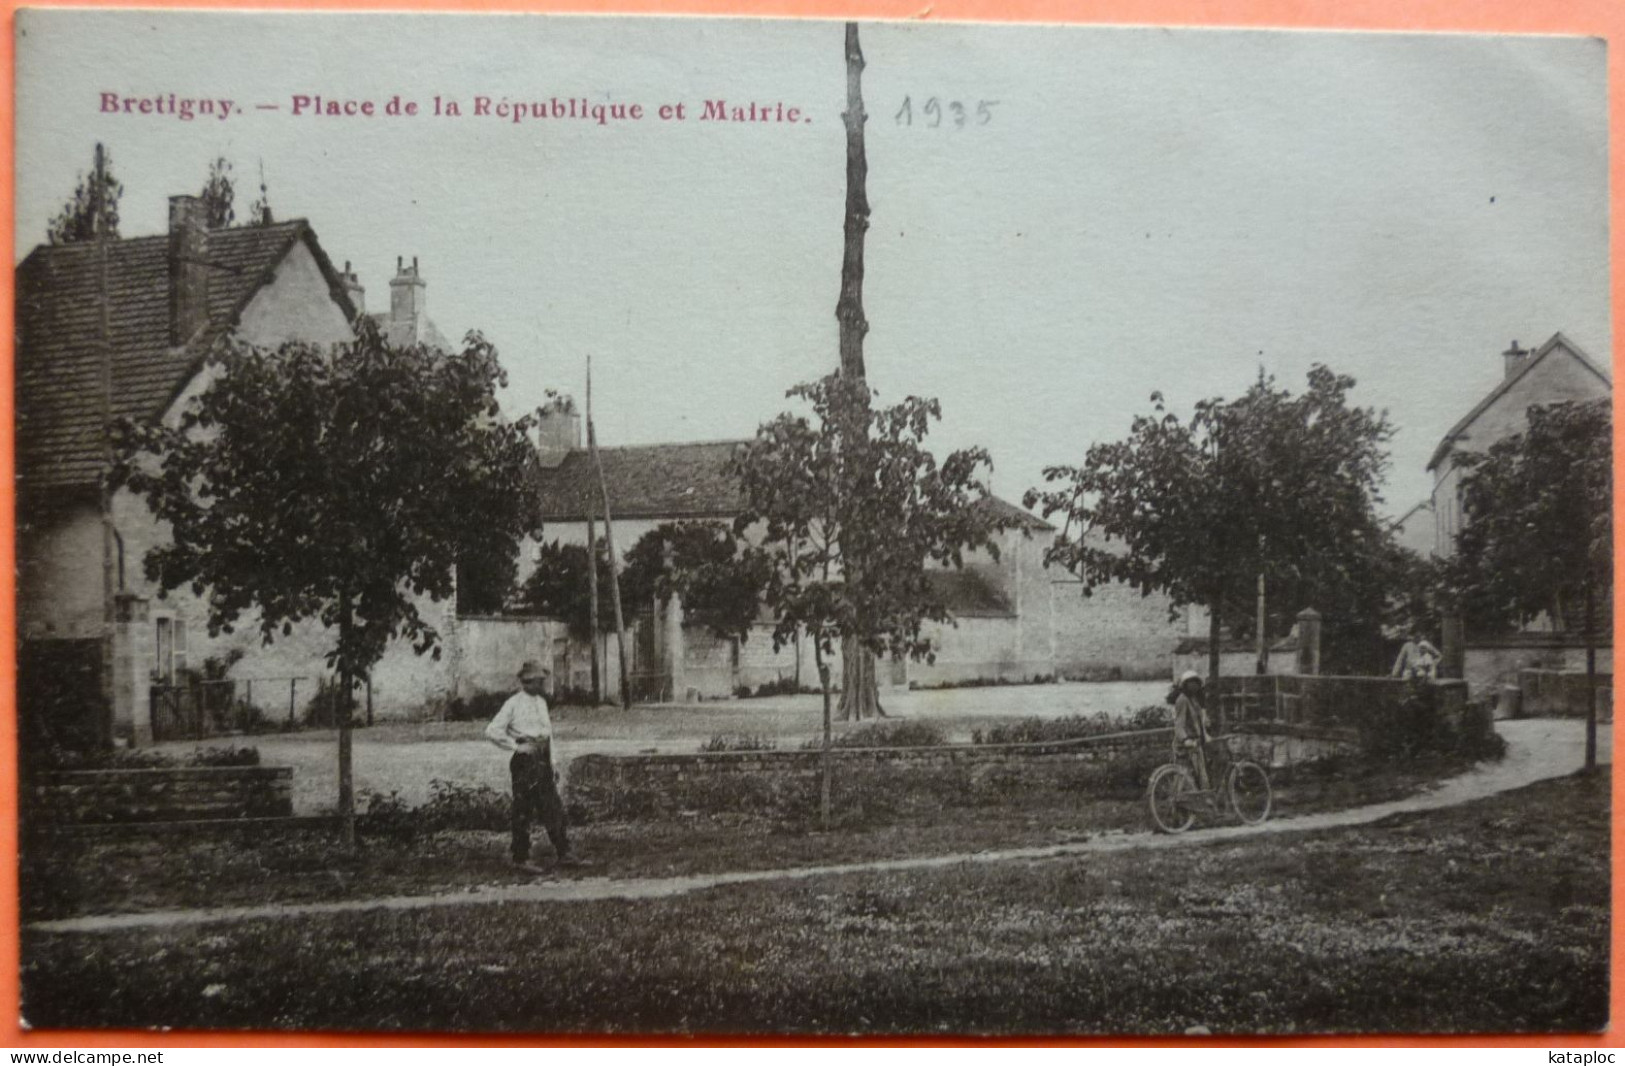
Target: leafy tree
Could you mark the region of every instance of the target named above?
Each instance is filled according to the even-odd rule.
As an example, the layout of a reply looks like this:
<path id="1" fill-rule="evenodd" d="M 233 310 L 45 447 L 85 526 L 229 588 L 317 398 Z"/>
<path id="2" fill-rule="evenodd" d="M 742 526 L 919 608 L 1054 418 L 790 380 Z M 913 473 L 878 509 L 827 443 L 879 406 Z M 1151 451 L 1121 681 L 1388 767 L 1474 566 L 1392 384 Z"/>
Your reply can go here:
<path id="1" fill-rule="evenodd" d="M 767 556 L 765 600 L 776 616 L 775 647 L 781 647 L 801 631 L 811 635 L 822 678 L 825 658 L 840 640 L 846 671 L 842 694 L 843 718 L 885 713 L 875 695 L 874 656 L 929 658 L 932 650 L 920 631 L 927 620 L 948 621 L 951 617 L 927 579 L 928 565 L 962 566 L 965 553 L 984 548 L 996 554 L 994 535 L 1003 524 L 979 503 L 989 494 L 980 474 L 991 462 L 983 448 L 960 449 L 939 463 L 922 444 L 941 410 L 935 400 L 912 397 L 893 407 L 874 408 L 863 381 L 837 373 L 790 390 L 789 396 L 811 404 L 814 420 L 788 412 L 763 425 L 732 461 L 746 502 L 735 531 L 759 528 L 761 549 Z M 867 433 L 851 434 L 852 412 L 860 412 Z"/>
<path id="2" fill-rule="evenodd" d="M 1464 472 L 1460 486 L 1463 523 L 1445 573 L 1456 604 L 1473 618 L 1522 625 L 1545 613 L 1557 629 L 1571 629 L 1577 604 L 1587 647 L 1587 674 L 1591 697 L 1587 723 L 1587 768 L 1595 767 L 1596 695 L 1595 645 L 1600 615 L 1611 597 L 1613 574 L 1611 427 L 1610 401 L 1604 399 L 1530 407 L 1527 430 L 1493 443 L 1484 453 L 1461 452 L 1454 459 Z"/>
<path id="3" fill-rule="evenodd" d="M 453 561 L 461 556 L 513 554 L 522 535 L 539 527 L 536 497 L 526 488 L 533 455 L 528 419 L 502 420 L 494 392 L 506 380 L 495 349 L 477 333 L 469 333 L 460 352 L 388 345 L 370 319 L 361 318 L 352 341 L 327 348 L 292 341 L 271 352 L 232 339 L 210 355 L 211 382 L 172 425 L 123 423 L 119 477 L 171 531 L 171 541 L 147 552 L 144 571 L 165 592 L 187 585 L 206 602 L 210 635 L 227 632 L 250 610 L 265 643 L 290 634 L 295 623 L 316 620 L 336 637 L 326 655 L 347 697 L 395 638 L 409 640 L 417 652 L 438 655 L 439 634 L 419 610 L 424 596 L 438 602 L 454 592 Z M 340 804 L 350 842 L 354 829 L 347 713 L 340 721 Z"/>
<path id="4" fill-rule="evenodd" d="M 1262 373 L 1245 394 L 1233 402 L 1203 399 L 1187 422 L 1168 410 L 1160 393 L 1152 393 L 1153 413 L 1136 417 L 1125 439 L 1091 445 L 1081 465 L 1047 467 L 1044 478 L 1059 488 L 1028 491 L 1026 504 L 1066 515 L 1066 527 L 1046 554 L 1046 561 L 1063 566 L 1082 579 L 1085 594 L 1107 582 L 1122 581 L 1146 594 L 1167 594 L 1174 610 L 1193 603 L 1209 610 L 1209 674 L 1217 677 L 1221 630 L 1227 617 L 1245 621 L 1250 613 L 1242 609 L 1262 573 L 1266 586 L 1313 598 L 1360 586 L 1369 589 L 1392 540 L 1374 513 L 1392 431 L 1385 414 L 1347 404 L 1354 380 L 1318 365 L 1310 370 L 1307 391 L 1293 395 Z M 1305 604 L 1287 600 L 1294 610 Z"/>
<path id="5" fill-rule="evenodd" d="M 199 195 L 206 210 L 206 225 L 210 230 L 230 227 L 235 219 L 234 206 L 235 187 L 232 175 L 232 164 L 222 156 L 211 162 L 206 181 Z"/>
<path id="6" fill-rule="evenodd" d="M 727 525 L 717 522 L 664 523 L 643 535 L 627 552 L 622 579 L 623 596 L 631 603 L 665 602 L 675 595 L 681 598 L 685 619 L 703 625 L 720 638 L 746 639 L 758 615 L 771 566 L 766 554 L 749 546 Z"/>
<path id="7" fill-rule="evenodd" d="M 565 621 L 574 639 L 585 641 L 592 639 L 592 630 L 587 547 L 576 544 L 562 544 L 556 540 L 541 546 L 537 565 L 519 592 L 519 604 L 523 609 Z M 600 546 L 597 562 L 599 588 L 604 591 L 599 597 L 597 630 L 601 633 L 613 632 L 615 628 L 613 609 L 607 591 L 612 577 L 607 556 Z"/>
<path id="8" fill-rule="evenodd" d="M 118 239 L 118 203 L 124 188 L 112 174 L 110 153 L 99 142 L 95 147 L 93 167 L 89 176 L 81 174 L 73 196 L 48 224 L 48 240 L 52 245 L 95 240 L 101 238 Z"/>

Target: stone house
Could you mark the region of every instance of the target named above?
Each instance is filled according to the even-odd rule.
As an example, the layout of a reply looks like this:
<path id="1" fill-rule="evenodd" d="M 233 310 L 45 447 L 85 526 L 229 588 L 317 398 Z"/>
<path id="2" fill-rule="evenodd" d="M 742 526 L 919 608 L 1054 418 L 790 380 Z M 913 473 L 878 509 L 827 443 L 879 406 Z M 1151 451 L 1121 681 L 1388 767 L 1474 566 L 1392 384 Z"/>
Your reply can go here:
<path id="1" fill-rule="evenodd" d="M 935 647 L 935 661 L 885 664 L 882 684 L 930 686 L 978 681 L 1022 681 L 1045 677 L 1135 678 L 1167 676 L 1170 653 L 1186 633 L 1184 620 L 1169 621 L 1166 600 L 1121 587 L 1102 588 L 1086 599 L 1071 575 L 1045 567 L 1042 556 L 1058 532 L 1050 523 L 995 497 L 986 504 L 1014 524 L 999 535 L 999 554 L 973 553 L 962 570 L 941 569 L 931 575 L 956 624 L 928 624 L 925 631 Z M 684 624 L 680 603 L 627 605 L 634 637 L 629 655 L 634 684 L 644 694 L 661 698 L 716 697 L 778 680 L 816 686 L 811 648 L 804 642 L 774 651 L 767 619 L 743 642 L 721 640 L 699 627 Z M 622 555 L 642 536 L 665 522 L 732 521 L 742 507 L 737 488 L 726 472 L 727 461 L 741 440 L 599 448 L 614 524 L 615 550 Z M 601 514 L 597 474 L 582 442 L 579 416 L 570 411 L 549 415 L 542 428 L 541 498 L 546 540 L 586 545 L 588 517 Z M 568 663 L 573 685 L 585 683 L 585 648 Z"/>
<path id="2" fill-rule="evenodd" d="M 208 383 L 204 356 L 229 332 L 264 348 L 292 341 L 326 344 L 348 340 L 365 295 L 355 274 L 336 268 L 307 221 L 211 230 L 198 197 L 171 197 L 168 233 L 93 243 L 37 246 L 17 268 L 16 380 L 17 616 L 19 639 L 19 706 L 23 714 L 50 715 L 49 727 L 70 741 L 144 743 L 154 738 L 154 692 L 181 681 L 211 660 L 240 682 L 258 682 L 254 700 L 279 715 L 301 711 L 326 671 L 323 657 L 331 638 L 313 624 L 263 647 L 252 617 L 241 619 L 233 634 L 208 635 L 204 604 L 184 588 L 160 598 L 143 573 L 143 556 L 167 535 L 139 499 L 122 490 L 102 503 L 105 426 L 117 418 L 172 420 Z M 375 695 L 385 712 L 442 698 L 453 688 L 446 669 L 401 645 L 391 647 L 374 674 Z M 438 338 L 423 312 L 424 282 L 414 264 L 399 263 L 385 324 L 390 337 Z M 445 633 L 452 629 L 452 605 L 425 603 L 426 616 Z"/>
<path id="3" fill-rule="evenodd" d="M 1452 555 L 1462 523 L 1461 496 L 1462 470 L 1456 458 L 1461 451 L 1483 452 L 1496 442 L 1526 429 L 1526 412 L 1533 406 L 1570 401 L 1585 401 L 1611 397 L 1612 379 L 1586 352 L 1560 331 L 1535 350 L 1525 350 L 1514 341 L 1502 355 L 1503 378 L 1442 437 L 1426 467 L 1435 476 L 1432 495 L 1426 506 L 1433 520 L 1433 552 L 1440 557 Z M 1516 677 L 1518 669 L 1583 670 L 1584 654 L 1579 634 L 1555 632 L 1548 621 L 1531 625 L 1525 632 L 1497 635 L 1465 633 L 1463 674 L 1476 692 Z M 1604 670 L 1611 659 L 1611 647 L 1599 655 Z"/>

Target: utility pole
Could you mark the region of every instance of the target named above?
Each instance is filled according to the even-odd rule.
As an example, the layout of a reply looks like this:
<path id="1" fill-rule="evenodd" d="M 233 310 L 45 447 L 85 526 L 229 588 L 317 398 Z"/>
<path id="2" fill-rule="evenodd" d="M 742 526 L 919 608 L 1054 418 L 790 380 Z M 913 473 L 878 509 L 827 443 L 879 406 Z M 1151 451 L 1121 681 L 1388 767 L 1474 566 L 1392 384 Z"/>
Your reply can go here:
<path id="1" fill-rule="evenodd" d="M 587 428 L 589 450 L 596 472 L 600 490 L 605 528 L 605 540 L 611 574 L 611 589 L 616 627 L 617 646 L 619 657 L 619 676 L 623 709 L 630 710 L 631 699 L 624 619 L 619 582 L 619 565 L 614 542 L 610 499 L 597 446 L 595 428 L 591 412 L 590 367 L 589 361 Z"/>
<path id="2" fill-rule="evenodd" d="M 93 233 L 97 250 L 101 396 L 103 468 L 99 497 L 103 546 L 103 576 L 104 620 L 100 688 L 105 704 L 105 715 L 99 729 L 104 744 L 111 746 L 116 728 L 117 683 L 114 674 L 117 615 L 117 534 L 112 511 L 111 477 L 114 460 L 112 437 L 114 381 L 113 355 L 110 328 L 110 279 L 108 235 L 103 219 L 106 170 L 104 147 L 98 142 L 95 147 L 90 199 Z"/>
<path id="3" fill-rule="evenodd" d="M 599 595 L 598 588 L 596 521 L 590 505 L 587 512 L 587 537 L 589 604 L 590 685 L 592 702 L 596 708 L 602 701 L 602 685 L 600 671 Z M 591 396 L 591 365 L 590 354 L 587 358 L 586 394 L 586 405 L 590 424 Z"/>

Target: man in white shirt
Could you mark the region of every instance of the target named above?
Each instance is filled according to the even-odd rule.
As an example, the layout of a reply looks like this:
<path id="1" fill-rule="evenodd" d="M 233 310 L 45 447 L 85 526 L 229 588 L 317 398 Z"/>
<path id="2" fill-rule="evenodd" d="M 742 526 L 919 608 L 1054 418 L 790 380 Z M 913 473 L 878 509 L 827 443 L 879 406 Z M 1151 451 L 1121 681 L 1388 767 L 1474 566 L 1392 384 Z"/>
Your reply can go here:
<path id="1" fill-rule="evenodd" d="M 518 672 L 522 690 L 508 699 L 485 730 L 486 737 L 499 747 L 513 753 L 509 763 L 512 781 L 511 855 L 514 866 L 525 873 L 540 874 L 546 871 L 529 863 L 531 824 L 539 816 L 562 867 L 583 865 L 569 847 L 564 809 L 556 785 L 551 759 L 552 726 L 548 706 L 543 694 L 549 671 L 535 661 L 525 661 Z"/>

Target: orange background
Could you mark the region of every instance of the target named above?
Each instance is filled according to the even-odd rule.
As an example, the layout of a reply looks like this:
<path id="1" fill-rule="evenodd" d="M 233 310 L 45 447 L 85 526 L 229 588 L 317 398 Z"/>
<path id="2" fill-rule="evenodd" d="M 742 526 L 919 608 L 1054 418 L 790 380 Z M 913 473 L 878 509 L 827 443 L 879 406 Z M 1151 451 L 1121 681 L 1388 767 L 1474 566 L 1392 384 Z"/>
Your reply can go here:
<path id="1" fill-rule="evenodd" d="M 260 6 L 227 0 L 54 1 L 30 6 L 223 8 L 265 6 L 282 9 L 407 11 L 412 10 L 674 14 L 951 21 L 1059 22 L 1081 24 L 1169 24 L 1324 29 L 1586 35 L 1609 43 L 1610 185 L 1612 203 L 1625 202 L 1625 73 L 1619 52 L 1625 48 L 1625 0 L 1099 0 L 1071 3 L 1055 0 L 593 0 L 272 0 Z M 19 967 L 16 812 L 14 567 L 0 567 L 0 698 L 5 704 L 5 728 L 0 730 L 0 942 L 0 1017 L 6 1047 L 82 1047 L 522 1046 L 553 1045 L 608 1046 L 674 1042 L 630 1039 L 541 1040 L 474 1036 L 157 1033 L 138 1031 L 57 1031 L 26 1033 L 17 1028 Z M 1617 789 L 1613 801 L 1613 899 L 1611 1028 L 1602 1035 L 1495 1037 L 1494 1044 L 1535 1048 L 1620 1046 L 1625 992 L 1617 969 L 1625 948 L 1619 844 L 1624 837 Z M 0 272 L 4 367 L 0 375 L 0 410 L 6 413 L 0 437 L 0 558 L 12 559 L 12 273 Z M 1482 1046 L 1486 1038 L 1391 1037 L 1351 1038 L 1224 1040 L 1224 1044 L 1319 1046 Z M 0 96 L 0 152 L 11 158 L 14 144 L 14 0 L 1 0 L 7 19 L 0 47 L 6 82 Z M 1610 220 L 1611 289 L 1616 350 L 1609 355 L 1617 379 L 1620 363 L 1617 336 L 1625 304 L 1625 229 L 1615 209 Z M 746 1037 L 701 1039 L 700 1044 L 836 1046 L 855 1042 L 840 1038 L 776 1040 Z M 1200 1040 L 1034 1039 L 1023 1044 L 1197 1046 Z M 0 247 L 12 247 L 14 159 L 0 197 Z M 857 1041 L 890 1046 L 994 1043 L 971 1040 L 888 1040 Z M 1615 496 L 1616 553 L 1625 506 Z M 1625 452 L 1616 418 L 1615 469 Z M 1625 595 L 1616 587 L 1616 618 L 1625 616 Z"/>

